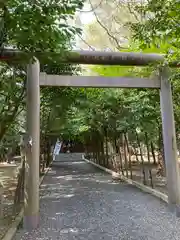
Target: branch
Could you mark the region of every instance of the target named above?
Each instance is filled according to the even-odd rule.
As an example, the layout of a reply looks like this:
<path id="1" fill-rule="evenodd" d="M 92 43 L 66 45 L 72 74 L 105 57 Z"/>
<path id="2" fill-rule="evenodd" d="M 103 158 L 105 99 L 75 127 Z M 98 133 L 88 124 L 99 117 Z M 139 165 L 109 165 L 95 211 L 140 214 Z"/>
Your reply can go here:
<path id="1" fill-rule="evenodd" d="M 94 17 L 95 15 L 96 20 L 99 24 L 106 32 L 109 37 L 114 40 L 116 44 L 118 49 L 125 49 L 121 46 L 120 45 L 118 39 L 112 35 L 109 31 L 107 27 L 102 24 L 97 15 L 95 11 L 94 13 Z M 92 8 L 93 8 L 93 6 L 91 2 L 91 0 L 89 0 L 89 2 Z"/>
<path id="2" fill-rule="evenodd" d="M 103 2 L 103 0 L 102 0 L 95 6 L 91 6 L 93 7 L 89 10 L 80 10 L 77 12 L 88 13 L 93 12 L 94 11 L 98 9 L 96 8 L 99 8 Z"/>
<path id="3" fill-rule="evenodd" d="M 86 40 L 85 40 L 79 35 L 80 39 L 92 50 L 95 51 L 95 50 L 91 45 L 90 46 Z"/>
<path id="4" fill-rule="evenodd" d="M 140 22 L 139 21 L 139 18 L 138 17 L 135 13 L 131 8 L 130 2 L 127 2 L 127 6 L 130 13 L 135 17 L 136 21 Z"/>

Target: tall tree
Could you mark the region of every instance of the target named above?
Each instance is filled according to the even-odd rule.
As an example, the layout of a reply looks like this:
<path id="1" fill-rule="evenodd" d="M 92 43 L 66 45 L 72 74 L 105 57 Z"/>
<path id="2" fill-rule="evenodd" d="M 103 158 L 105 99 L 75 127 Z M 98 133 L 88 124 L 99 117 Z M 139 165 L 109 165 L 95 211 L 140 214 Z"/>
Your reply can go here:
<path id="1" fill-rule="evenodd" d="M 60 0 L 58 1 L 49 1 L 45 0 L 35 1 L 14 0 L 10 0 L 5 2 L 3 8 L 1 8 L 2 16 L 5 27 L 6 35 L 5 44 L 14 46 L 21 50 L 34 51 L 40 51 L 49 50 L 54 51 L 59 48 L 63 49 L 64 45 L 70 44 L 72 37 L 77 30 L 76 28 L 72 26 L 67 23 L 68 19 L 73 17 L 77 9 L 81 9 L 83 5 L 83 1 L 77 0 L 76 1 L 72 0 L 65 2 Z M 69 42 L 67 41 L 69 38 Z"/>
<path id="2" fill-rule="evenodd" d="M 71 48 L 72 41 L 76 34 L 80 32 L 80 29 L 72 25 L 67 20 L 74 17 L 76 10 L 82 8 L 83 4 L 83 1 L 77 0 L 76 1 L 72 0 L 66 2 L 62 1 L 43 1 L 45 0 L 35 1 L 10 0 L 5 2 L 1 2 L 0 9 L 1 19 L 0 17 L 1 49 L 8 46 L 14 47 L 33 54 L 33 52 L 54 51 L 62 52 Z M 1 115 L 0 124 L 0 136 L 1 146 L 4 145 L 2 141 L 6 141 L 6 136 L 11 132 L 12 134 L 12 127 L 17 128 L 17 124 L 21 124 L 15 120 L 19 117 L 19 112 L 23 111 L 24 104 L 26 77 L 26 66 L 12 65 L 10 62 L 10 65 L 6 64 L 1 64 L 0 69 L 1 74 L 0 81 L 0 91 L 1 95 L 0 100 L 0 111 Z M 69 65 L 60 65 L 52 59 L 50 59 L 46 56 L 46 62 L 50 64 L 41 66 L 45 71 L 57 73 L 61 72 L 72 73 L 75 69 Z M 61 97 L 61 92 L 53 94 L 54 90 L 49 91 L 49 95 L 51 95 L 51 100 L 54 98 L 58 98 L 58 93 Z M 44 95 L 45 91 L 42 91 L 42 96 Z"/>
<path id="3" fill-rule="evenodd" d="M 140 40 L 142 48 L 146 48 L 152 46 L 152 45 L 158 49 L 159 48 L 166 46 L 166 53 L 171 54 L 173 53 L 173 57 L 175 58 L 179 57 L 180 37 L 180 28 L 179 24 L 180 18 L 180 13 L 179 11 L 180 5 L 179 1 L 173 0 L 166 1 L 164 0 L 157 1 L 151 0 L 147 2 L 142 6 L 138 8 L 137 7 L 137 11 L 141 11 L 143 14 L 143 21 L 135 24 L 131 24 L 133 32 L 133 38 Z"/>

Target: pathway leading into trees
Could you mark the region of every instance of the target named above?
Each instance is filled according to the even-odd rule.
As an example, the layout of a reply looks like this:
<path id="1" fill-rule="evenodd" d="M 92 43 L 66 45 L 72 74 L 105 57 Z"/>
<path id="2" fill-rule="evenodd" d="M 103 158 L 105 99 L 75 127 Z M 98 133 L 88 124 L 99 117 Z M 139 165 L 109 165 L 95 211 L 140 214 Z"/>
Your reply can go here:
<path id="1" fill-rule="evenodd" d="M 166 204 L 152 196 L 142 192 L 136 188 L 123 183 L 118 183 L 112 182 L 111 176 L 82 161 L 79 154 L 67 155 L 63 154 L 53 165 L 52 170 L 47 174 L 41 187 L 40 218 L 40 228 L 28 234 L 21 229 L 16 235 L 14 240 L 26 239 L 31 240 L 54 240 L 58 239 L 65 240 L 82 240 L 84 239 L 93 240 L 159 240 L 180 239 L 180 220 L 172 214 L 168 212 Z"/>

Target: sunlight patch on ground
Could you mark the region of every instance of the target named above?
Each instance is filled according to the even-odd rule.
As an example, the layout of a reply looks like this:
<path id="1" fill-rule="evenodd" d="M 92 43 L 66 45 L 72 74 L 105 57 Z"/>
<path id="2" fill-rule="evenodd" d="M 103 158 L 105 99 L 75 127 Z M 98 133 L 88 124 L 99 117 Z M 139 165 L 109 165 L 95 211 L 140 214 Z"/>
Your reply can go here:
<path id="1" fill-rule="evenodd" d="M 49 175 L 54 174 L 56 174 L 56 171 L 54 170 L 49 170 L 48 173 Z"/>
<path id="2" fill-rule="evenodd" d="M 85 162 L 83 161 L 78 161 L 76 162 L 71 162 L 71 164 L 74 164 L 72 165 L 77 164 L 85 164 Z"/>
<path id="3" fill-rule="evenodd" d="M 112 180 L 95 180 L 95 182 L 100 183 L 112 183 Z"/>
<path id="4" fill-rule="evenodd" d="M 64 194 L 54 193 L 50 195 L 49 194 L 42 196 L 41 199 L 55 199 L 66 198 L 70 198 L 75 196 L 75 194 Z"/>
<path id="5" fill-rule="evenodd" d="M 71 233 L 69 232 L 73 233 L 77 233 L 78 231 L 78 229 L 76 228 L 66 228 L 68 229 L 63 229 L 59 232 L 64 233 Z"/>
<path id="6" fill-rule="evenodd" d="M 59 186 L 61 187 L 53 187 L 43 189 L 46 191 L 50 190 L 51 191 L 56 190 L 54 191 L 58 190 L 62 190 L 63 191 L 67 189 L 69 191 L 69 188 L 72 188 L 70 190 L 73 191 L 77 190 L 76 189 L 69 187 L 63 186 Z"/>

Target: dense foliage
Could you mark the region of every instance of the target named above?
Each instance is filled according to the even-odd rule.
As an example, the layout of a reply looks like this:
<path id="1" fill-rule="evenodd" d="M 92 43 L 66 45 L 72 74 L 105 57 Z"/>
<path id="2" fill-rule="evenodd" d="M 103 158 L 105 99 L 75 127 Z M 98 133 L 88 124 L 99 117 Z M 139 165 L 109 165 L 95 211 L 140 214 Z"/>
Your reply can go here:
<path id="1" fill-rule="evenodd" d="M 83 1 L 73 1 L 75 0 L 67 1 L 50 1 L 44 0 L 37 1 L 11 0 L 10 1 L 4 2 L 4 6 L 2 8 L 2 18 L 4 29 L 4 44 L 12 45 L 20 49 L 31 51 L 37 51 L 50 50 L 54 51 L 67 45 L 72 40 L 72 36 L 76 33 L 77 29 L 67 23 L 68 18 L 72 18 L 76 10 L 82 8 L 83 4 Z"/>
<path id="2" fill-rule="evenodd" d="M 121 132 L 138 132 L 142 137 L 141 141 L 145 143 L 144 133 L 148 133 L 148 139 L 153 142 L 158 151 L 162 152 L 162 144 L 161 123 L 158 91 L 154 90 L 136 89 L 132 90 L 118 89 L 83 89 L 61 88 L 43 88 L 41 92 L 41 131 L 42 135 L 62 135 L 66 138 L 80 138 L 84 140 L 90 135 L 96 133 L 99 138 L 106 136 L 110 141 L 116 137 L 117 139 Z M 41 51 L 45 50 L 58 51 L 62 51 L 71 47 L 75 35 L 80 30 L 69 25 L 66 26 L 68 18 L 73 16 L 76 10 L 82 7 L 82 1 L 72 1 L 66 3 L 62 1 L 51 1 L 38 1 L 38 3 L 32 3 L 21 1 L 9 1 L 9 5 L 5 6 L 2 11 L 2 29 L 4 29 L 3 41 L 4 45 L 13 45 L 21 49 L 32 51 Z M 152 0 L 142 5 L 133 6 L 133 10 L 141 17 L 142 22 L 134 21 L 129 24 L 131 31 L 128 35 L 130 45 L 128 51 L 136 51 L 163 53 L 168 53 L 172 59 L 172 55 L 177 58 L 179 51 L 179 39 L 178 24 L 179 15 L 178 8 L 179 4 L 176 0 L 156 2 Z M 11 69 L 11 74 L 1 74 L 1 92 L 6 93 L 0 104 L 2 106 L 10 105 L 14 100 L 13 105 L 18 107 L 14 115 L 13 109 L 2 107 L 0 135 L 5 142 L 7 136 L 20 126 L 14 123 L 22 124 L 22 117 L 24 102 L 23 79 L 25 79 L 25 73 L 23 67 L 13 66 Z M 90 71 L 96 74 L 106 76 L 143 76 L 158 75 L 157 66 L 149 66 L 145 68 L 131 67 L 120 67 L 102 66 L 90 68 Z M 64 73 L 69 74 L 78 73 L 79 68 L 68 65 L 64 65 L 54 62 L 50 59 L 48 64 L 41 66 L 42 71 L 49 73 L 60 74 Z M 172 76 L 174 100 L 176 126 L 178 133 L 180 125 L 179 121 L 180 117 L 179 98 L 179 70 L 173 70 Z M 9 86 L 9 81 L 4 81 L 5 77 L 11 80 L 13 88 Z M 15 90 L 18 91 L 16 98 L 12 97 Z M 8 66 L 4 65 L 1 69 L 2 72 Z M 20 84 L 15 84 L 19 78 Z M 11 96 L 6 96 L 7 92 Z M 28 37 L 24 38 L 25 33 Z"/>
<path id="3" fill-rule="evenodd" d="M 72 132 L 84 131 L 93 133 L 94 131 L 98 135 L 105 136 L 104 129 L 107 130 L 110 142 L 113 135 L 120 136 L 121 131 L 137 131 L 140 133 L 147 133 L 149 139 L 153 142 L 159 152 L 160 151 L 163 155 L 162 142 L 162 133 L 160 112 L 159 91 L 145 90 L 141 89 L 137 90 L 116 90 L 110 89 L 104 90 L 90 89 L 88 90 L 82 90 L 85 94 L 85 100 L 83 100 L 77 108 L 72 107 L 71 114 L 72 123 L 67 125 L 69 129 L 71 126 Z M 134 6 L 133 10 L 137 12 L 137 14 L 141 15 L 141 22 L 129 23 L 131 30 L 131 35 L 129 51 L 142 51 L 145 53 L 153 52 L 166 54 L 170 61 L 175 59 L 179 59 L 179 37 L 180 32 L 178 23 L 179 19 L 179 1 L 153 1 L 153 0 L 141 5 Z M 114 67 L 110 66 L 106 67 L 102 66 L 100 67 L 92 68 L 92 70 L 99 75 L 110 76 L 141 76 L 158 75 L 157 66 L 150 66 L 146 68 L 136 68 Z M 179 136 L 180 119 L 179 110 L 179 78 L 180 74 L 178 69 L 171 69 L 171 76 L 173 92 L 175 115 L 177 136 Z M 145 143 L 146 139 L 142 137 L 141 141 Z M 93 42 L 94 46 L 96 44 L 100 47 L 98 42 Z"/>
<path id="4" fill-rule="evenodd" d="M 18 49 L 27 51 L 30 53 L 35 52 L 52 51 L 61 53 L 65 50 L 70 49 L 75 36 L 81 30 L 71 24 L 75 11 L 83 7 L 83 1 L 78 0 L 62 1 L 34 1 L 10 0 L 1 2 L 0 9 L 1 18 L 0 19 L 0 46 L 2 51 L 4 47 L 13 47 Z M 6 155 L 15 150 L 13 146 L 18 144 L 21 130 L 25 129 L 25 100 L 26 70 L 26 66 L 1 63 L 0 68 L 0 148 L 1 158 L 3 161 Z M 50 115 L 53 109 L 57 109 L 56 102 L 61 102 L 62 98 L 71 95 L 71 89 L 56 89 L 51 88 L 47 89 L 42 89 L 41 94 L 41 118 L 42 132 L 46 129 L 49 124 Z M 77 67 L 66 65 L 58 64 L 47 56 L 46 62 L 47 64 L 41 66 L 41 70 L 49 73 L 64 74 L 72 74 L 78 71 Z"/>
<path id="5" fill-rule="evenodd" d="M 175 58 L 177 58 L 179 54 L 180 38 L 180 25 L 179 27 L 180 15 L 179 9 L 180 7 L 180 2 L 176 0 L 163 0 L 157 1 L 151 0 L 146 3 L 140 7 L 137 7 L 137 11 L 141 12 L 143 16 L 143 21 L 132 25 L 133 34 L 133 38 L 137 39 L 141 41 L 141 47 L 145 48 L 149 47 L 153 45 L 158 49 L 165 45 L 166 45 L 166 49 L 167 53 L 173 53 Z"/>

